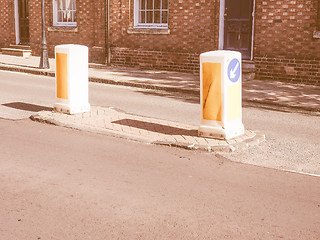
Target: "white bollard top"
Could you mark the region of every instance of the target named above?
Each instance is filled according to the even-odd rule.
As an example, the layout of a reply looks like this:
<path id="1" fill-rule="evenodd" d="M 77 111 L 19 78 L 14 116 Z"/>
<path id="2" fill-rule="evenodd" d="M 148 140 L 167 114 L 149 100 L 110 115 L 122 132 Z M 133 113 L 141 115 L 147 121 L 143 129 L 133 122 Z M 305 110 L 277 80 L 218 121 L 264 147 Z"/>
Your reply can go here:
<path id="1" fill-rule="evenodd" d="M 220 59 L 222 62 L 222 59 L 231 59 L 236 58 L 241 59 L 241 53 L 236 51 L 224 50 L 216 50 L 218 51 L 213 51 L 202 53 L 200 55 L 200 61 L 203 62 L 210 61 L 208 62 L 216 61 Z"/>
<path id="2" fill-rule="evenodd" d="M 78 50 L 82 49 L 80 50 L 88 49 L 88 47 L 83 45 L 73 44 L 63 44 L 61 45 L 57 45 L 55 48 L 56 52 L 57 51 L 61 50 L 59 49 L 64 50 L 68 49 L 72 50 L 75 50 L 80 49 Z"/>
<path id="3" fill-rule="evenodd" d="M 224 50 L 217 50 L 215 51 L 211 51 L 200 54 L 200 57 L 211 57 L 209 56 L 215 57 L 219 56 L 230 57 L 234 57 L 235 55 L 239 55 L 239 53 L 241 57 L 241 53 L 236 51 Z"/>

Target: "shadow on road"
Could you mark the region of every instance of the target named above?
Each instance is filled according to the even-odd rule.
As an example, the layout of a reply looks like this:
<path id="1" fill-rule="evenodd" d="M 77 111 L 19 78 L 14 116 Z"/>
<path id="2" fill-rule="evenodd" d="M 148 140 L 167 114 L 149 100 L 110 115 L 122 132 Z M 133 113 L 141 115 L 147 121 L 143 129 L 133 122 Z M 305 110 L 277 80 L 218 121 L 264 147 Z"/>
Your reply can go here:
<path id="1" fill-rule="evenodd" d="M 2 104 L 3 106 L 20 110 L 30 111 L 32 112 L 47 111 L 51 111 L 54 109 L 49 107 L 43 106 L 32 104 L 21 102 L 11 102 L 13 103 L 8 103 Z"/>

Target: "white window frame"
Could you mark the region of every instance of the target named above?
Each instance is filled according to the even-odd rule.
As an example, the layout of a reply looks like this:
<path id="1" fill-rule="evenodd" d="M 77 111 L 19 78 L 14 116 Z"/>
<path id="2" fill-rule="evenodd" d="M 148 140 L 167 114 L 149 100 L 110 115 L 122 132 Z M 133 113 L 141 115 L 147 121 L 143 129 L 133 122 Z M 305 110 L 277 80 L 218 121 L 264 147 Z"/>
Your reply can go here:
<path id="1" fill-rule="evenodd" d="M 77 26 L 77 22 L 58 22 L 58 8 L 57 3 L 58 5 L 58 0 L 53 0 L 53 26 L 66 26 L 75 27 Z M 76 12 L 77 10 L 77 5 L 76 7 Z"/>
<path id="2" fill-rule="evenodd" d="M 320 30 L 320 0 L 318 0 L 318 4 L 317 15 L 317 20 L 316 27 L 317 25 L 316 30 L 317 31 L 319 32 Z"/>
<path id="3" fill-rule="evenodd" d="M 139 23 L 139 21 L 140 13 L 139 15 L 140 9 L 140 0 L 134 0 L 134 28 L 151 28 L 164 29 L 168 29 L 168 23 Z M 168 9 L 168 18 L 169 16 L 169 7 Z"/>

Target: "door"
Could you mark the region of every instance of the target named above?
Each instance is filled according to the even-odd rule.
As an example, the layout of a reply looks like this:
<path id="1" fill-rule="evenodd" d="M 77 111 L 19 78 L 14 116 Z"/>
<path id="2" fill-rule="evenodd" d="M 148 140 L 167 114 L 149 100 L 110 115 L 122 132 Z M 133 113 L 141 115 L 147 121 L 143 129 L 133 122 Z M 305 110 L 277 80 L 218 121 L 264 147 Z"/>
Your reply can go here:
<path id="1" fill-rule="evenodd" d="M 252 26 L 253 1 L 254 0 L 225 0 L 224 29 L 224 50 L 231 50 L 238 51 L 242 53 L 242 59 L 250 59 L 251 57 Z"/>
<path id="2" fill-rule="evenodd" d="M 28 0 L 18 0 L 19 21 L 19 28 L 20 44 L 29 44 L 30 40 L 29 31 L 29 15 Z"/>

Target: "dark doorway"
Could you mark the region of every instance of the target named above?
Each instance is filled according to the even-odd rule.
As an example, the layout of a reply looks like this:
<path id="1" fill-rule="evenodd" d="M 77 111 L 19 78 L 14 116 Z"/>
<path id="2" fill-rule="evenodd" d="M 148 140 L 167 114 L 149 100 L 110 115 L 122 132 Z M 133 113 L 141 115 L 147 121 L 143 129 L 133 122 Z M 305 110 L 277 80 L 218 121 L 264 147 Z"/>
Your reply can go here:
<path id="1" fill-rule="evenodd" d="M 224 26 L 225 24 L 224 33 L 224 50 L 232 50 L 241 52 L 244 59 L 250 59 L 251 57 L 252 26 L 253 0 L 225 0 L 225 11 Z"/>
<path id="2" fill-rule="evenodd" d="M 19 30 L 20 40 L 20 44 L 28 44 L 30 43 L 29 26 L 29 15 L 28 0 L 18 0 L 19 10 Z"/>

